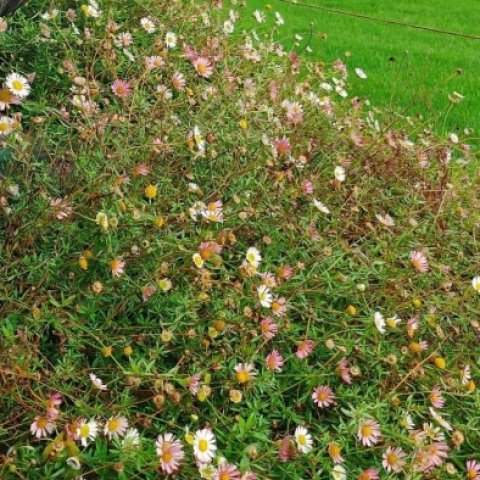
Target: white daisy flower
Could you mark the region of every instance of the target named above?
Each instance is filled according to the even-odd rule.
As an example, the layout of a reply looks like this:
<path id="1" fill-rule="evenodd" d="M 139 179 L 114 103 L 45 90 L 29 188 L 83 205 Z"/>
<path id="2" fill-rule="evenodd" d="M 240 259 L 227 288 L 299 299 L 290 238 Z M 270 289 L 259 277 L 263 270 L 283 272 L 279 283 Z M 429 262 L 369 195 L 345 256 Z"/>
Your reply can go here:
<path id="1" fill-rule="evenodd" d="M 193 447 L 194 449 L 194 454 L 197 460 L 202 463 L 210 463 L 213 459 L 217 450 L 216 441 L 215 437 L 213 433 L 210 429 L 203 429 L 195 432 Z"/>
<path id="2" fill-rule="evenodd" d="M 97 389 L 102 391 L 106 391 L 107 390 L 107 386 L 104 384 L 103 383 L 101 379 L 94 374 L 92 373 L 89 374 L 89 375 L 92 385 Z"/>
<path id="3" fill-rule="evenodd" d="M 344 182 L 346 178 L 345 169 L 341 166 L 336 166 L 334 170 L 334 175 L 336 180 L 340 182 Z"/>
<path id="4" fill-rule="evenodd" d="M 258 267 L 259 266 L 262 259 L 262 257 L 258 249 L 254 247 L 251 247 L 247 250 L 246 255 L 246 260 L 252 265 L 256 267 Z"/>
<path id="5" fill-rule="evenodd" d="M 385 320 L 383 316 L 380 312 L 375 312 L 374 315 L 374 322 L 377 329 L 381 334 L 384 334 L 386 330 L 386 324 Z"/>
<path id="6" fill-rule="evenodd" d="M 78 427 L 76 433 L 78 436 L 82 446 L 87 447 L 90 442 L 95 440 L 96 436 L 98 435 L 99 427 L 97 421 L 93 420 L 87 421 L 81 418 L 78 423 Z"/>
<path id="7" fill-rule="evenodd" d="M 5 116 L 1 116 L 0 119 L 0 137 L 9 135 L 12 131 L 12 122 L 10 118 Z"/>
<path id="8" fill-rule="evenodd" d="M 157 30 L 156 29 L 154 22 L 151 19 L 147 17 L 143 17 L 140 21 L 141 26 L 142 26 L 147 33 L 153 33 Z"/>
<path id="9" fill-rule="evenodd" d="M 116 417 L 110 417 L 110 419 L 106 421 L 104 429 L 104 434 L 110 439 L 114 438 L 115 439 L 124 436 L 128 428 L 128 420 L 124 417 L 118 416 Z"/>
<path id="10" fill-rule="evenodd" d="M 480 276 L 475 276 L 472 280 L 472 286 L 479 294 L 480 292 Z M 1 134 L 1 130 L 0 132 Z"/>
<path id="11" fill-rule="evenodd" d="M 272 303 L 272 294 L 270 290 L 267 286 L 263 285 L 262 285 L 257 288 L 257 294 L 261 305 L 266 308 L 270 308 L 270 307 Z"/>
<path id="12" fill-rule="evenodd" d="M 30 93 L 31 88 L 26 78 L 15 72 L 10 74 L 6 78 L 6 85 L 9 90 L 15 95 L 21 98 L 27 97 Z"/>
<path id="13" fill-rule="evenodd" d="M 175 33 L 171 32 L 167 32 L 165 36 L 165 42 L 168 49 L 172 49 L 176 47 L 177 43 L 177 36 Z"/>
<path id="14" fill-rule="evenodd" d="M 307 453 L 311 451 L 313 447 L 313 441 L 311 436 L 308 432 L 306 428 L 301 426 L 298 426 L 295 431 L 294 435 L 298 450 L 303 453 Z"/>

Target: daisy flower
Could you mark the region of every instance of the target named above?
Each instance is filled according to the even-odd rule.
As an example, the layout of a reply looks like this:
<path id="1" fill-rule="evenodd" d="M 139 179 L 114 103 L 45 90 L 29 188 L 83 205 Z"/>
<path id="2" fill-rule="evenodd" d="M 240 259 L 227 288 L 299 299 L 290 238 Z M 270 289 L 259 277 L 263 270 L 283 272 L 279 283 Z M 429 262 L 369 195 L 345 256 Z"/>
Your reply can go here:
<path id="1" fill-rule="evenodd" d="M 388 447 L 384 453 L 382 457 L 382 465 L 388 473 L 389 472 L 400 473 L 405 463 L 404 457 L 406 456 L 402 449 L 399 447 Z"/>
<path id="2" fill-rule="evenodd" d="M 126 433 L 122 442 L 122 447 L 126 449 L 130 449 L 138 447 L 140 444 L 140 435 L 138 429 L 134 428 L 129 428 Z"/>
<path id="3" fill-rule="evenodd" d="M 374 313 L 374 323 L 378 331 L 382 334 L 384 334 L 386 330 L 386 323 L 383 315 L 379 312 L 378 311 Z"/>
<path id="4" fill-rule="evenodd" d="M 54 421 L 50 418 L 46 416 L 36 416 L 30 427 L 30 431 L 32 435 L 39 439 L 46 437 L 54 431 L 55 425 Z"/>
<path id="5" fill-rule="evenodd" d="M 247 262 L 257 267 L 259 266 L 262 259 L 262 257 L 258 249 L 254 247 L 250 247 L 247 251 L 246 254 L 246 258 Z"/>
<path id="6" fill-rule="evenodd" d="M 223 26 L 223 32 L 227 35 L 229 35 L 233 33 L 234 31 L 234 23 L 230 20 L 225 20 Z"/>
<path id="7" fill-rule="evenodd" d="M 240 363 L 233 368 L 236 373 L 236 379 L 240 384 L 244 384 L 250 382 L 256 375 L 253 363 Z"/>
<path id="8" fill-rule="evenodd" d="M 330 442 L 328 446 L 328 452 L 330 456 L 335 464 L 343 463 L 344 459 L 341 455 L 341 448 L 338 444 L 334 442 Z"/>
<path id="9" fill-rule="evenodd" d="M 345 480 L 347 479 L 347 475 L 346 470 L 343 466 L 344 465 L 336 464 L 332 470 L 332 476 L 333 480 Z"/>
<path id="10" fill-rule="evenodd" d="M 351 374 L 351 370 L 346 359 L 347 358 L 342 358 L 339 363 L 338 368 L 338 372 L 341 378 L 345 383 L 350 384 L 351 384 L 352 380 Z"/>
<path id="11" fill-rule="evenodd" d="M 341 166 L 336 166 L 334 170 L 334 175 L 335 179 L 339 182 L 344 182 L 346 178 L 346 176 L 345 169 Z"/>
<path id="12" fill-rule="evenodd" d="M 12 131 L 13 130 L 12 125 L 12 120 L 8 117 L 4 116 L 0 116 L 0 137 L 9 135 Z"/>
<path id="13" fill-rule="evenodd" d="M 288 155 L 291 151 L 292 148 L 289 140 L 287 137 L 283 137 L 283 138 L 275 140 L 273 147 L 273 152 L 275 157 L 283 156 Z"/>
<path id="14" fill-rule="evenodd" d="M 125 417 L 119 416 L 114 417 L 110 417 L 110 419 L 106 421 L 104 429 L 104 434 L 110 439 L 114 438 L 115 439 L 124 436 L 128 428 L 128 421 Z"/>
<path id="15" fill-rule="evenodd" d="M 128 81 L 119 79 L 117 79 L 112 83 L 111 88 L 113 94 L 119 98 L 124 99 L 128 98 L 131 92 L 131 85 Z"/>
<path id="16" fill-rule="evenodd" d="M 172 85 L 175 90 L 182 90 L 185 88 L 186 82 L 185 78 L 183 74 L 179 72 L 175 72 L 172 77 Z"/>
<path id="17" fill-rule="evenodd" d="M 301 187 L 302 191 L 305 195 L 309 195 L 313 194 L 314 188 L 313 189 L 313 184 L 310 180 L 306 180 L 302 182 Z"/>
<path id="18" fill-rule="evenodd" d="M 374 468 L 370 468 L 360 473 L 358 480 L 376 480 L 380 479 L 378 470 Z"/>
<path id="19" fill-rule="evenodd" d="M 10 91 L 9 89 L 5 87 L 6 88 L 1 87 L 3 88 L 0 88 L 0 111 L 4 111 L 9 109 L 11 105 L 18 105 L 21 103 L 21 99 Z"/>
<path id="20" fill-rule="evenodd" d="M 119 277 L 123 274 L 125 273 L 125 262 L 119 257 L 114 258 L 110 263 L 111 273 L 113 277 Z"/>
<path id="21" fill-rule="evenodd" d="M 445 405 L 445 401 L 443 397 L 442 398 L 442 393 L 439 387 L 435 386 L 432 390 L 429 396 L 430 401 L 433 407 L 438 408 L 443 408 Z"/>
<path id="22" fill-rule="evenodd" d="M 480 462 L 479 462 L 475 460 L 470 460 L 466 462 L 467 478 L 469 480 L 480 480 Z"/>
<path id="23" fill-rule="evenodd" d="M 194 60 L 193 65 L 196 71 L 199 76 L 204 78 L 208 78 L 212 75 L 213 71 L 213 68 L 210 61 L 204 57 L 199 57 Z"/>
<path id="24" fill-rule="evenodd" d="M 6 20 L 2 17 L 0 17 L 0 33 L 2 33 L 6 32 L 8 28 L 8 24 Z"/>
<path id="25" fill-rule="evenodd" d="M 271 318 L 267 317 L 261 320 L 260 326 L 261 332 L 263 336 L 266 340 L 270 340 L 273 339 L 278 331 L 278 326 Z"/>
<path id="26" fill-rule="evenodd" d="M 97 389 L 102 391 L 106 391 L 107 390 L 107 386 L 104 384 L 103 383 L 101 379 L 94 374 L 92 373 L 89 374 L 89 375 L 92 385 Z"/>
<path id="27" fill-rule="evenodd" d="M 198 391 L 199 391 L 201 375 L 199 374 L 195 374 L 191 376 L 190 376 L 188 380 L 188 388 L 190 392 L 193 396 L 197 395 Z"/>
<path id="28" fill-rule="evenodd" d="M 9 89 L 11 93 L 20 98 L 26 98 L 30 93 L 31 88 L 26 78 L 18 73 L 14 72 L 14 73 L 9 74 L 6 78 L 5 86 Z"/>
<path id="29" fill-rule="evenodd" d="M 54 419 L 58 417 L 60 412 L 59 411 L 56 407 L 57 407 L 62 404 L 62 395 L 59 393 L 53 393 L 48 399 L 46 403 L 46 408 L 47 416 L 52 419 Z"/>
<path id="30" fill-rule="evenodd" d="M 148 70 L 152 70 L 154 69 L 164 67 L 165 63 L 164 59 L 160 56 L 149 56 L 145 58 L 145 65 Z"/>
<path id="31" fill-rule="evenodd" d="M 156 29 L 155 25 L 151 18 L 146 17 L 143 17 L 142 19 L 141 17 L 140 23 L 141 25 L 147 33 L 153 33 L 157 30 Z"/>
<path id="32" fill-rule="evenodd" d="M 272 294 L 269 288 L 264 285 L 260 285 L 257 289 L 257 295 L 260 303 L 263 307 L 268 308 L 271 306 L 272 302 Z"/>
<path id="33" fill-rule="evenodd" d="M 370 447 L 378 443 L 381 439 L 382 435 L 381 436 L 380 425 L 375 420 L 371 419 L 365 419 L 359 426 L 357 434 L 357 439 L 361 442 L 363 446 Z"/>
<path id="34" fill-rule="evenodd" d="M 279 449 L 278 457 L 281 462 L 286 462 L 293 458 L 295 455 L 295 450 L 293 447 L 292 442 L 293 436 L 291 435 L 287 435 L 289 436 L 284 437 L 281 441 Z"/>
<path id="35" fill-rule="evenodd" d="M 428 272 L 429 268 L 429 266 L 428 261 L 426 257 L 422 252 L 416 251 L 412 251 L 410 254 L 410 261 L 414 268 L 419 272 L 424 273 Z"/>
<path id="36" fill-rule="evenodd" d="M 436 412 L 434 408 L 430 407 L 429 406 L 429 411 L 432 418 L 434 420 L 443 428 L 448 431 L 454 430 L 450 423 L 445 420 L 438 412 Z"/>
<path id="37" fill-rule="evenodd" d="M 472 286 L 478 294 L 479 292 L 480 294 L 480 276 L 475 276 L 472 280 Z"/>
<path id="38" fill-rule="evenodd" d="M 306 428 L 301 426 L 298 426 L 295 431 L 294 434 L 295 441 L 297 445 L 298 450 L 303 453 L 307 453 L 311 451 L 313 447 L 313 441 L 311 436 L 308 432 Z"/>
<path id="39" fill-rule="evenodd" d="M 66 198 L 62 199 L 63 198 L 55 198 L 50 201 L 50 205 L 54 210 L 54 215 L 57 220 L 64 220 L 68 218 L 72 213 L 72 208 L 69 202 Z"/>
<path id="40" fill-rule="evenodd" d="M 203 429 L 195 432 L 193 446 L 195 456 L 197 460 L 202 463 L 210 463 L 213 459 L 217 450 L 216 441 L 215 437 L 213 433 L 210 429 Z"/>
<path id="41" fill-rule="evenodd" d="M 274 316 L 279 317 L 283 316 L 285 313 L 287 308 L 286 305 L 286 299 L 283 297 L 278 298 L 278 297 L 273 300 L 271 305 L 272 313 Z"/>
<path id="42" fill-rule="evenodd" d="M 273 350 L 272 352 L 268 354 L 265 361 L 266 361 L 266 365 L 268 370 L 274 371 L 281 372 L 284 365 L 284 360 L 282 356 L 277 350 Z"/>
<path id="43" fill-rule="evenodd" d="M 429 463 L 429 468 L 435 468 L 441 465 L 448 456 L 449 447 L 447 443 L 442 441 L 443 442 L 434 442 L 427 446 L 426 453 L 426 457 Z"/>
<path id="44" fill-rule="evenodd" d="M 168 474 L 172 474 L 178 470 L 184 457 L 183 444 L 170 433 L 166 433 L 163 435 L 158 435 L 156 442 L 156 448 L 157 454 L 160 460 L 160 464 L 163 471 Z"/>
<path id="45" fill-rule="evenodd" d="M 318 407 L 322 408 L 326 408 L 336 405 L 334 392 L 332 390 L 329 386 L 322 385 L 315 388 L 311 396 L 313 401 Z"/>
<path id="46" fill-rule="evenodd" d="M 313 351 L 315 347 L 315 342 L 311 340 L 307 339 L 304 340 L 298 343 L 297 348 L 296 354 L 297 358 L 302 359 L 307 358 Z"/>
<path id="47" fill-rule="evenodd" d="M 95 440 L 96 436 L 98 435 L 99 427 L 98 422 L 94 420 L 86 421 L 85 419 L 81 419 L 78 421 L 78 425 L 76 433 L 83 447 L 87 447 L 90 442 Z"/>
<path id="48" fill-rule="evenodd" d="M 242 478 L 241 473 L 238 468 L 234 465 L 226 463 L 219 465 L 214 471 L 213 480 L 239 480 Z"/>
<path id="49" fill-rule="evenodd" d="M 205 263 L 201 255 L 197 252 L 192 255 L 192 260 L 194 264 L 197 268 L 203 268 Z"/>
<path id="50" fill-rule="evenodd" d="M 330 213 L 330 209 L 323 203 L 320 201 L 314 198 L 312 202 L 315 208 L 316 208 L 323 213 L 328 215 Z"/>
<path id="51" fill-rule="evenodd" d="M 167 32 L 165 36 L 165 43 L 168 49 L 172 49 L 176 47 L 177 45 L 177 36 L 175 33 L 171 32 Z"/>

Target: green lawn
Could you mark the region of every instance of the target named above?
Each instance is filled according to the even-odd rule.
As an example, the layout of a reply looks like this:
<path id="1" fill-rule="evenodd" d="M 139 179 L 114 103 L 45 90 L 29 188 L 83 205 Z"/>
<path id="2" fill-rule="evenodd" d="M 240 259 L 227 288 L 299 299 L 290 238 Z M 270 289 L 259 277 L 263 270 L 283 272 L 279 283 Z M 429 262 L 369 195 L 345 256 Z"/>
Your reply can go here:
<path id="1" fill-rule="evenodd" d="M 267 26 L 271 26 L 274 21 L 273 11 L 281 12 L 286 22 L 280 33 L 287 47 L 291 47 L 293 35 L 298 34 L 304 36 L 299 51 L 309 40 L 312 50 L 309 57 L 328 62 L 341 57 L 350 68 L 352 76 L 354 67 L 360 67 L 369 75 L 367 80 L 354 79 L 351 94 L 369 97 L 374 105 L 383 108 L 399 109 L 410 116 L 422 115 L 440 132 L 460 131 L 467 127 L 475 129 L 475 137 L 479 137 L 480 125 L 480 96 L 479 92 L 480 78 L 480 40 L 471 39 L 426 31 L 337 14 L 275 0 L 270 0 L 271 10 L 263 0 L 249 0 L 247 18 L 257 8 L 267 13 Z M 473 0 L 459 0 L 455 2 L 444 0 L 305 0 L 300 3 L 337 9 L 369 16 L 451 31 L 480 36 L 478 20 L 480 13 L 480 3 Z M 447 96 L 455 91 L 466 97 L 461 104 L 452 106 Z M 258 25 L 258 32 L 263 31 L 264 25 Z M 313 35 L 309 35 L 311 23 Z"/>

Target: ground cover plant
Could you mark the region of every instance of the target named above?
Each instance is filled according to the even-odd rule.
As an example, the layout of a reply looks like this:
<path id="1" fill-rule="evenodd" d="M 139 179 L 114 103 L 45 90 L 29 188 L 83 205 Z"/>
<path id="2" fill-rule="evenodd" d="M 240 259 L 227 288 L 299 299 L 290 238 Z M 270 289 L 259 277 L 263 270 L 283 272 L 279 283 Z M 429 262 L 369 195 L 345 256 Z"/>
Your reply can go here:
<path id="1" fill-rule="evenodd" d="M 356 94 L 370 99 L 375 106 L 415 118 L 422 117 L 422 121 L 443 134 L 463 132 L 465 128 L 474 129 L 469 135 L 478 145 L 480 122 L 475 112 L 480 108 L 480 99 L 477 86 L 480 78 L 480 69 L 477 61 L 480 39 L 469 38 L 462 35 L 480 37 L 477 19 L 480 14 L 478 3 L 471 0 L 450 1 L 408 0 L 397 1 L 353 0 L 302 0 L 297 7 L 293 2 L 278 0 L 250 0 L 247 5 L 248 15 L 256 10 L 267 12 L 269 7 L 274 11 L 279 11 L 286 22 L 277 32 L 277 39 L 284 41 L 286 48 L 298 48 L 307 59 L 332 63 L 339 57 L 352 70 L 360 66 L 368 76 L 368 82 L 354 77 L 351 84 Z M 258 25 L 252 16 L 244 15 L 243 20 L 251 29 L 254 25 L 258 32 L 269 31 L 276 26 L 274 15 L 268 15 L 264 24 Z M 364 15 L 371 18 L 358 18 L 312 8 L 317 6 L 337 9 L 348 13 Z M 460 36 L 409 28 L 404 25 L 414 25 L 461 34 Z M 453 91 L 465 97 L 459 104 L 451 102 Z M 371 19 L 399 21 L 402 25 L 380 23 Z"/>
<path id="2" fill-rule="evenodd" d="M 114 479 L 199 478 L 227 480 L 331 478 L 367 480 L 401 478 L 480 479 L 478 396 L 477 390 L 480 283 L 478 255 L 478 179 L 471 150 L 462 134 L 439 137 L 420 124 L 404 124 L 361 101 L 350 88 L 349 79 L 366 77 L 362 69 L 350 71 L 341 60 L 328 64 L 309 61 L 270 38 L 236 29 L 247 10 L 238 3 L 170 1 L 60 2 L 50 5 L 33 0 L 13 17 L 0 21 L 0 142 L 1 268 L 0 299 L 0 479 Z M 255 21 L 273 20 L 281 27 L 285 19 L 276 10 L 255 11 Z"/>

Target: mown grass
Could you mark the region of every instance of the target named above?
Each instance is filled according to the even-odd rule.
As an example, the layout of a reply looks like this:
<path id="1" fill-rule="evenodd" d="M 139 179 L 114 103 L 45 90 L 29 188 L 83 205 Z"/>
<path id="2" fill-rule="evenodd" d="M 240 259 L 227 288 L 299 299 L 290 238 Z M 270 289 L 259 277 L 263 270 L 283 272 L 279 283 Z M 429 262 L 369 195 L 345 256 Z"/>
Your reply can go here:
<path id="1" fill-rule="evenodd" d="M 480 66 L 478 59 L 480 40 L 476 40 L 420 30 L 327 12 L 275 0 L 267 2 L 262 0 L 249 0 L 248 5 L 249 13 L 256 9 L 266 10 L 266 6 L 282 13 L 285 19 L 285 25 L 280 34 L 286 45 L 292 46 L 292 36 L 299 34 L 304 38 L 299 47 L 308 58 L 328 62 L 341 58 L 349 67 L 353 78 L 353 69 L 357 67 L 363 68 L 368 76 L 367 80 L 352 78 L 352 94 L 370 98 L 375 106 L 392 110 L 398 110 L 407 115 L 421 118 L 442 134 L 461 131 L 465 128 L 474 128 L 476 132 L 472 135 L 478 139 L 480 130 L 480 120 L 477 113 L 480 108 L 480 95 L 478 87 L 480 80 Z M 408 0 L 379 2 L 370 0 L 306 0 L 300 3 L 322 6 L 379 18 L 473 35 L 480 35 L 477 19 L 480 14 L 480 8 L 477 2 L 466 0 L 454 2 L 443 0 L 433 2 Z M 451 106 L 448 97 L 455 90 L 466 97 L 461 104 Z M 311 53 L 304 51 L 307 42 L 312 49 Z M 269 28 L 274 24 L 270 16 Z M 251 27 L 255 23 L 249 19 L 248 23 Z M 257 30 L 261 31 L 262 27 L 257 25 Z"/>

